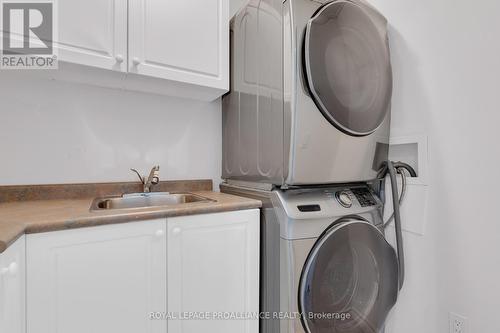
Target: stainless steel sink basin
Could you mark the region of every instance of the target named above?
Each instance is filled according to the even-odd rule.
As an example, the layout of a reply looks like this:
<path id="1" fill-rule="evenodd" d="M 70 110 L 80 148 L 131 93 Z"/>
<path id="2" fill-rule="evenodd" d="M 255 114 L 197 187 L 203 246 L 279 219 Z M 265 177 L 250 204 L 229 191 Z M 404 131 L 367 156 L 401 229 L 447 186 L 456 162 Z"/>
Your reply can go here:
<path id="1" fill-rule="evenodd" d="M 133 209 L 153 207 L 158 207 L 189 203 L 204 202 L 214 202 L 214 200 L 188 193 L 179 193 L 175 194 L 165 193 L 140 193 L 136 194 L 129 194 L 119 197 L 110 197 L 98 198 L 93 201 L 91 208 L 92 211 L 101 210 Z"/>

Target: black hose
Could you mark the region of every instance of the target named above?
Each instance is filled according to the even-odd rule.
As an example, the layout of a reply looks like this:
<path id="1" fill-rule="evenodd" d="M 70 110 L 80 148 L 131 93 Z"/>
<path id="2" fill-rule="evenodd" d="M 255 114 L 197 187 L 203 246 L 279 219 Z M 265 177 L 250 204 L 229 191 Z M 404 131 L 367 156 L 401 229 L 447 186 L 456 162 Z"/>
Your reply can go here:
<path id="1" fill-rule="evenodd" d="M 398 261 L 399 275 L 398 273 L 399 289 L 401 290 L 404 283 L 405 275 L 405 266 L 404 257 L 403 240 L 402 231 L 400 210 L 399 203 L 399 197 L 397 185 L 396 173 L 394 165 L 390 160 L 386 162 L 387 171 L 390 177 L 391 183 L 392 194 L 395 226 L 397 254 L 398 256 Z"/>
<path id="2" fill-rule="evenodd" d="M 417 174 L 415 170 L 408 164 L 403 162 L 397 161 L 399 162 L 392 162 L 393 165 L 395 169 L 406 169 L 410 175 L 410 177 L 417 177 Z M 382 179 L 386 176 L 388 172 L 387 167 L 388 169 L 387 163 L 384 163 L 378 172 L 377 178 Z"/>
<path id="3" fill-rule="evenodd" d="M 402 168 L 406 169 L 409 173 L 411 177 L 417 177 L 417 174 L 415 170 L 408 164 L 403 162 L 397 161 L 399 162 L 393 162 L 393 164 L 394 168 L 398 169 Z"/>

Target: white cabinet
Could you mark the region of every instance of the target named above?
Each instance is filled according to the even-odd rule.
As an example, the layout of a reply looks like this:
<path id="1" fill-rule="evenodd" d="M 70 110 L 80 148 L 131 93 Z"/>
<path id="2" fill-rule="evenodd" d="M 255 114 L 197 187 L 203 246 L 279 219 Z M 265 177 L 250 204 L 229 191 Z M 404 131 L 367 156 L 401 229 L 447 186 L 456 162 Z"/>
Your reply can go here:
<path id="1" fill-rule="evenodd" d="M 25 279 L 26 275 L 25 254 L 25 237 L 23 236 L 8 248 L 4 253 L 0 254 L 0 332 L 17 333 L 23 333 L 26 331 L 25 322 L 26 306 L 25 308 L 26 290 Z"/>
<path id="2" fill-rule="evenodd" d="M 150 320 L 149 313 L 155 311 L 166 312 L 166 220 L 151 221 L 111 225 L 27 235 L 27 264 L 29 268 L 27 276 L 27 332 L 32 333 L 138 333 L 166 333 L 166 322 L 161 320 Z"/>
<path id="3" fill-rule="evenodd" d="M 133 73 L 219 89 L 227 92 L 229 79 L 229 0 L 129 0 L 129 71 Z"/>
<path id="4" fill-rule="evenodd" d="M 247 320 L 226 320 L 223 315 L 257 315 L 259 308 L 259 210 L 240 211 L 180 217 L 140 222 L 57 231 L 26 236 L 27 279 L 26 284 L 27 333 L 198 333 L 258 333 L 258 317 Z M 23 253 L 19 252 L 19 280 L 12 279 L 7 299 L 9 307 L 1 307 L 7 312 L 8 322 L 2 312 L 0 332 L 24 333 L 24 304 Z M 221 313 L 220 317 L 213 320 L 191 320 L 185 316 L 184 312 L 201 313 Z M 11 262 L 13 258 L 2 257 L 2 263 Z M 19 251 L 12 247 L 7 251 Z M 24 242 L 18 249 L 24 249 Z"/>
<path id="5" fill-rule="evenodd" d="M 58 34 L 55 45 L 59 54 L 59 70 L 50 77 L 56 79 L 65 80 L 116 88 L 206 100 L 214 100 L 229 90 L 229 0 L 64 0 L 57 3 L 58 13 Z M 104 71 L 95 69 L 107 69 L 115 72 Z"/>
<path id="6" fill-rule="evenodd" d="M 126 72 L 127 68 L 127 0 L 65 0 L 57 2 L 58 16 L 58 34 L 55 45 L 58 51 L 59 60 L 94 67 Z"/>
<path id="7" fill-rule="evenodd" d="M 167 219 L 168 233 L 168 311 L 175 314 L 189 312 L 197 313 L 216 312 L 231 315 L 259 313 L 259 210 L 247 210 L 245 211 L 229 212 L 204 215 L 179 217 Z M 168 320 L 168 333 L 192 333 L 196 332 L 213 333 L 258 333 L 258 320 L 185 320 Z"/>

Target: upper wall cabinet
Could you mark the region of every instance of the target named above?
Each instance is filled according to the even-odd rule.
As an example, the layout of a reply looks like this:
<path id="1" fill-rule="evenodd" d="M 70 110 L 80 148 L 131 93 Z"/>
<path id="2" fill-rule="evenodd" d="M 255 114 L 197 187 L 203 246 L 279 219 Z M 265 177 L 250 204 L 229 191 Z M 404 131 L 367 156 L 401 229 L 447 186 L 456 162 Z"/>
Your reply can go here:
<path id="1" fill-rule="evenodd" d="M 56 45 L 59 52 L 59 70 L 51 74 L 53 78 L 117 88 L 205 100 L 214 100 L 229 90 L 229 0 L 65 0 L 58 3 L 59 34 Z"/>
<path id="2" fill-rule="evenodd" d="M 227 91 L 229 66 L 228 61 L 229 53 L 228 49 L 229 25 L 228 19 L 229 13 L 228 0 L 129 0 L 129 72 L 141 74 L 147 76 L 204 86 Z"/>
<path id="3" fill-rule="evenodd" d="M 59 54 L 59 59 L 66 62 L 125 72 L 127 71 L 127 0 L 65 0 L 58 2 L 59 35 L 56 44 Z"/>

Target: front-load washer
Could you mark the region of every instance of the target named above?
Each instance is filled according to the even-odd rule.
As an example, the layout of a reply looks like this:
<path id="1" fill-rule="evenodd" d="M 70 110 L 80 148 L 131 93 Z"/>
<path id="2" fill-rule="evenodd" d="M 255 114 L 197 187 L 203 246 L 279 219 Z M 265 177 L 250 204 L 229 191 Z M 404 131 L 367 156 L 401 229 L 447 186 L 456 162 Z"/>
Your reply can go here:
<path id="1" fill-rule="evenodd" d="M 331 1 L 309 0 L 251 0 L 232 18 L 230 35 L 231 47 L 231 79 L 230 92 L 223 97 L 223 178 L 228 179 L 268 183 L 284 186 L 356 182 L 374 179 L 382 162 L 387 161 L 392 87 L 392 77 L 386 19 L 364 0 L 339 0 Z"/>
<path id="2" fill-rule="evenodd" d="M 369 186 L 362 184 L 322 188 L 303 188 L 291 190 L 260 190 L 240 187 L 224 183 L 220 190 L 224 192 L 259 199 L 264 203 L 261 212 L 261 311 L 263 315 L 260 324 L 260 333 L 379 333 L 383 332 L 386 319 L 397 300 L 399 290 L 397 253 L 386 240 L 383 232 L 382 203 Z"/>

